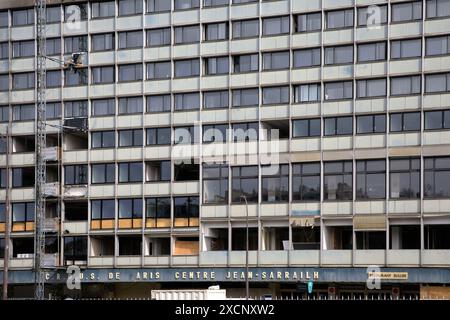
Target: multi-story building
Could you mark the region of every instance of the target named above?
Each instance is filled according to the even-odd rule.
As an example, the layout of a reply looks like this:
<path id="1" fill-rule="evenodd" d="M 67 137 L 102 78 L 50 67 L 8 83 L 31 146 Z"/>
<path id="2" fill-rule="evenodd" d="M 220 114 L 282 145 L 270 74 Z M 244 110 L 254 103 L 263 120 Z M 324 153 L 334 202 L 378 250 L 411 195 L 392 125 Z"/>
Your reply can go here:
<path id="1" fill-rule="evenodd" d="M 271 293 L 288 297 L 298 295 L 298 283 L 312 280 L 316 296 L 426 295 L 432 290 L 445 294 L 450 277 L 450 0 L 401 1 L 397 0 L 173 0 L 49 1 L 47 8 L 47 163 L 46 238 L 47 292 L 58 296 L 64 292 L 67 265 L 81 267 L 82 296 L 148 296 L 154 288 L 203 288 L 215 282 L 228 290 L 230 296 L 243 296 L 247 261 L 250 269 L 250 295 Z M 5 213 L 9 211 L 11 232 L 9 270 L 10 296 L 32 296 L 34 244 L 36 11 L 32 0 L 2 0 L 0 6 L 0 126 L 1 133 L 0 256 L 3 260 Z M 77 53 L 83 53 L 84 67 L 74 72 L 58 63 Z M 370 290 L 365 281 L 379 269 L 382 289 Z M 276 146 L 273 161 L 262 161 L 273 141 Z M 277 170 L 265 170 L 274 163 Z M 5 188 L 8 174 L 11 188 Z"/>

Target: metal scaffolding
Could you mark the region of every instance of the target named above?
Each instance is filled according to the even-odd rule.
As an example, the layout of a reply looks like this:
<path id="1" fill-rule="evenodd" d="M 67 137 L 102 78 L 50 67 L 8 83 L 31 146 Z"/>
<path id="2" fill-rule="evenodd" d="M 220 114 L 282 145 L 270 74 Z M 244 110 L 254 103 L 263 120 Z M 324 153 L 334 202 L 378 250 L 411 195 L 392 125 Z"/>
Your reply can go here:
<path id="1" fill-rule="evenodd" d="M 42 268 L 42 262 L 45 251 L 45 234 L 44 230 L 45 208 L 45 192 L 44 194 L 46 179 L 46 162 L 44 153 L 46 146 L 46 65 L 46 0 L 36 0 L 37 12 L 37 23 L 36 28 L 37 50 L 37 55 L 36 62 L 37 66 L 36 107 L 36 146 L 35 150 L 36 154 L 35 204 L 35 271 L 35 299 L 40 300 L 44 299 L 44 276 Z"/>

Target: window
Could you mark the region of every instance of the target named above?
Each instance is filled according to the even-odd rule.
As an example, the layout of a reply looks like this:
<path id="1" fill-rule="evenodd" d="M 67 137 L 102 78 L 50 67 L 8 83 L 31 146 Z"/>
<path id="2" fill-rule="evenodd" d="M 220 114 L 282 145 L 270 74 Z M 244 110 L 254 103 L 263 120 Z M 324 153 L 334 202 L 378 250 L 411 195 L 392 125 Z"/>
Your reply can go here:
<path id="1" fill-rule="evenodd" d="M 88 166 L 86 165 L 68 165 L 64 167 L 64 174 L 65 172 L 64 179 L 65 185 L 80 185 L 87 184 L 88 182 Z"/>
<path id="2" fill-rule="evenodd" d="M 204 125 L 203 128 L 203 143 L 221 142 L 225 142 L 229 139 L 227 139 L 228 128 L 228 124 L 215 124 L 211 125 Z"/>
<path id="3" fill-rule="evenodd" d="M 229 72 L 229 61 L 228 57 L 214 57 L 210 58 L 205 58 L 205 75 L 209 75 L 228 74 Z"/>
<path id="4" fill-rule="evenodd" d="M 141 97 L 122 97 L 118 99 L 119 110 L 119 114 L 129 114 L 142 113 L 143 111 L 143 98 Z"/>
<path id="5" fill-rule="evenodd" d="M 167 95 L 159 95 L 147 96 L 147 112 L 169 112 L 171 109 L 171 97 L 168 93 Z"/>
<path id="6" fill-rule="evenodd" d="M 320 66 L 321 62 L 320 61 L 320 48 L 310 48 L 308 49 L 294 50 L 294 68 L 304 68 L 311 67 Z"/>
<path id="7" fill-rule="evenodd" d="M 12 203 L 12 221 L 15 222 L 21 222 L 34 221 L 35 215 L 35 203 L 33 202 L 19 202 L 17 203 Z"/>
<path id="8" fill-rule="evenodd" d="M 390 115 L 390 132 L 394 132 L 415 131 L 420 131 L 421 124 L 420 121 L 420 112 L 412 112 L 408 113 L 394 113 Z"/>
<path id="9" fill-rule="evenodd" d="M 118 211 L 119 219 L 142 219 L 143 209 L 142 203 L 142 199 L 138 198 L 139 199 L 119 199 L 118 202 L 118 207 L 119 207 Z M 134 227 L 140 227 L 138 226 L 131 226 Z"/>
<path id="10" fill-rule="evenodd" d="M 353 118 L 350 116 L 346 117 L 341 117 L 325 118 L 324 121 L 324 134 L 325 136 L 346 135 L 352 135 L 353 131 Z"/>
<path id="11" fill-rule="evenodd" d="M 259 55 L 257 54 L 247 54 L 249 55 L 244 55 L 234 56 L 233 59 L 233 72 L 236 73 L 242 73 L 247 72 L 258 71 L 259 69 Z"/>
<path id="12" fill-rule="evenodd" d="M 229 95 L 228 91 L 224 90 L 225 91 L 209 91 L 203 92 L 203 108 L 207 109 L 220 108 L 228 108 L 229 106 Z"/>
<path id="13" fill-rule="evenodd" d="M 30 25 L 34 24 L 34 8 L 28 8 L 30 9 L 12 10 L 12 26 L 19 26 Z"/>
<path id="14" fill-rule="evenodd" d="M 240 167 L 232 167 L 232 203 L 246 203 L 242 196 L 246 197 L 247 202 L 252 203 L 258 203 L 258 166 L 244 166 Z"/>
<path id="15" fill-rule="evenodd" d="M 46 118 L 49 119 L 57 119 L 61 117 L 61 103 L 57 102 L 47 102 L 46 105 Z M 1 109 L 0 111 L 0 117 L 1 117 Z M 1 118 L 0 118 L 0 122 L 1 122 Z"/>
<path id="16" fill-rule="evenodd" d="M 140 236 L 124 235 L 125 236 L 120 236 L 118 237 L 119 249 L 119 256 L 139 256 L 139 258 L 142 254 L 142 237 Z"/>
<path id="17" fill-rule="evenodd" d="M 7 10 L 3 11 L 0 11 L 0 28 L 8 27 L 9 25 L 8 21 L 9 15 Z"/>
<path id="18" fill-rule="evenodd" d="M 351 45 L 352 46 L 347 46 L 329 47 L 325 48 L 325 65 L 340 64 L 353 63 L 353 46 Z"/>
<path id="19" fill-rule="evenodd" d="M 29 72 L 25 73 L 18 73 L 12 74 L 12 89 L 15 90 L 19 90 L 34 89 L 35 85 L 35 76 L 34 72 Z"/>
<path id="20" fill-rule="evenodd" d="M 114 17 L 115 13 L 115 1 L 107 1 L 103 2 L 95 2 L 91 4 L 91 16 L 94 20 L 94 18 L 99 18 Z"/>
<path id="21" fill-rule="evenodd" d="M 289 51 L 284 51 L 282 52 L 277 52 L 263 53 L 263 57 L 262 55 L 263 61 L 263 70 L 273 70 L 288 69 L 290 65 L 289 57 L 290 55 Z"/>
<path id="22" fill-rule="evenodd" d="M 420 198 L 420 159 L 416 158 L 406 158 L 404 159 L 390 159 L 390 175 L 389 179 L 390 183 L 390 199 L 407 199 Z"/>
<path id="23" fill-rule="evenodd" d="M 354 12 L 352 7 L 352 9 L 349 9 L 333 11 L 326 12 L 326 27 L 327 29 L 331 29 L 346 28 L 353 27 L 354 18 L 353 17 Z"/>
<path id="24" fill-rule="evenodd" d="M 115 165 L 114 163 L 111 163 L 107 164 L 93 164 L 91 167 L 91 174 L 92 184 L 99 184 L 114 183 L 115 181 Z"/>
<path id="25" fill-rule="evenodd" d="M 0 106 L 0 123 L 8 122 L 9 120 L 9 106 Z M 47 103 L 47 107 L 49 104 L 50 103 Z"/>
<path id="26" fill-rule="evenodd" d="M 356 162 L 356 168 L 357 172 L 356 181 L 356 199 L 378 199 L 385 198 L 386 194 L 385 189 L 385 181 L 386 171 L 385 160 L 362 160 Z"/>
<path id="27" fill-rule="evenodd" d="M 146 182 L 157 182 L 170 181 L 171 179 L 171 164 L 170 160 L 165 160 L 167 161 L 155 161 L 147 162 L 146 165 Z"/>
<path id="28" fill-rule="evenodd" d="M 150 128 L 146 129 L 147 138 L 146 139 L 146 145 L 170 145 L 171 143 L 171 128 L 169 127 L 166 127 L 162 128 Z"/>
<path id="29" fill-rule="evenodd" d="M 162 12 L 171 10 L 171 1 L 163 0 L 147 0 L 147 12 L 152 13 Z"/>
<path id="30" fill-rule="evenodd" d="M 446 92 L 450 91 L 450 73 L 446 73 L 448 74 L 440 74 L 426 75 L 425 78 L 425 92 L 427 93 Z"/>
<path id="31" fill-rule="evenodd" d="M 175 94 L 174 97 L 175 101 L 175 105 L 174 106 L 175 110 L 188 110 L 199 109 L 200 107 L 200 96 L 198 92 L 193 92 L 195 93 L 183 93 Z"/>
<path id="32" fill-rule="evenodd" d="M 258 18 L 253 20 L 248 20 L 234 21 L 232 26 L 233 38 L 236 39 L 240 39 L 253 37 L 257 37 L 259 34 L 259 22 Z"/>
<path id="33" fill-rule="evenodd" d="M 261 167 L 262 173 L 261 178 L 262 192 L 262 201 L 267 202 L 287 202 L 289 199 L 289 165 L 285 164 L 280 164 L 273 167 L 278 167 L 277 173 L 272 173 L 273 169 L 270 165 L 266 167 L 264 166 Z M 265 173 L 266 169 L 269 173 Z"/>
<path id="34" fill-rule="evenodd" d="M 293 164 L 292 167 L 292 197 L 294 201 L 320 201 L 320 163 L 312 162 L 313 163 Z"/>
<path id="35" fill-rule="evenodd" d="M 92 100 L 91 109 L 92 107 L 91 114 L 93 116 L 97 116 L 114 115 L 115 113 L 115 100 L 116 99 L 113 98 L 109 99 L 104 99 Z"/>
<path id="36" fill-rule="evenodd" d="M 23 167 L 19 168 L 13 168 L 12 171 L 12 186 L 13 188 L 18 187 L 23 188 L 30 187 L 34 187 L 35 181 L 35 172 L 34 167 Z"/>
<path id="37" fill-rule="evenodd" d="M 128 163 L 120 163 L 118 164 L 119 172 L 119 183 L 123 183 L 142 182 L 143 176 L 143 167 L 141 162 L 132 162 Z"/>
<path id="38" fill-rule="evenodd" d="M 91 68 L 92 76 L 92 84 L 103 84 L 114 83 L 115 79 L 115 73 L 114 66 L 103 66 L 99 67 L 93 67 Z"/>
<path id="39" fill-rule="evenodd" d="M 175 74 L 176 79 L 177 78 L 186 77 L 200 76 L 200 63 L 199 59 L 191 59 L 187 60 L 179 60 L 174 62 Z"/>
<path id="40" fill-rule="evenodd" d="M 391 78 L 391 94 L 392 96 L 397 95 L 401 95 L 420 94 L 421 90 L 421 77 L 419 76 L 410 76 L 408 77 L 395 77 Z"/>
<path id="41" fill-rule="evenodd" d="M 118 67 L 119 79 L 119 82 L 138 81 L 143 79 L 143 70 L 142 64 L 138 64 L 119 65 Z"/>
<path id="42" fill-rule="evenodd" d="M 255 89 L 237 89 L 232 91 L 232 106 L 235 107 L 241 107 L 258 106 L 259 104 L 259 91 L 256 87 Z"/>
<path id="43" fill-rule="evenodd" d="M 430 37 L 426 38 L 426 44 L 425 48 L 426 52 L 426 56 L 445 55 L 449 54 L 450 52 L 450 36 L 441 36 L 439 37 Z"/>
<path id="44" fill-rule="evenodd" d="M 320 31 L 322 27 L 322 14 L 319 12 L 315 13 L 310 13 L 297 15 L 295 18 L 295 32 L 303 32 Z"/>
<path id="45" fill-rule="evenodd" d="M 391 59 L 408 58 L 416 57 L 420 57 L 421 55 L 422 48 L 421 43 L 421 39 L 414 39 L 410 40 L 402 40 L 392 41 L 391 44 Z"/>
<path id="46" fill-rule="evenodd" d="M 93 52 L 104 51 L 114 50 L 115 48 L 115 38 L 113 33 L 108 33 L 104 34 L 96 34 L 92 35 L 91 39 L 92 43 L 92 50 Z"/>
<path id="47" fill-rule="evenodd" d="M 387 5 L 378 5 L 376 6 L 380 13 L 378 21 L 378 16 L 371 7 L 368 7 L 358 8 L 358 17 L 357 15 L 358 21 L 358 26 L 374 26 L 375 22 L 377 24 L 386 24 L 388 19 L 387 10 Z M 375 17 L 376 19 L 373 18 Z"/>
<path id="48" fill-rule="evenodd" d="M 9 75 L 7 74 L 1 74 L 0 77 L 0 91 L 8 91 L 9 89 Z"/>
<path id="49" fill-rule="evenodd" d="M 425 130 L 431 130 L 450 129 L 450 110 L 445 110 L 441 111 L 436 111 L 424 112 L 425 121 Z"/>
<path id="50" fill-rule="evenodd" d="M 87 105 L 88 107 L 87 101 L 66 101 L 65 104 L 65 117 L 67 118 L 86 117 L 88 113 Z"/>
<path id="51" fill-rule="evenodd" d="M 386 79 L 372 79 L 368 80 L 358 80 L 356 84 L 357 90 L 357 98 L 381 97 L 385 97 L 387 93 L 387 83 Z"/>
<path id="52" fill-rule="evenodd" d="M 182 10 L 198 8 L 199 6 L 199 0 L 175 0 L 175 10 Z"/>
<path id="53" fill-rule="evenodd" d="M 170 227 L 170 223 L 167 223 L 167 219 L 170 219 L 171 213 L 171 199 L 168 197 L 160 197 L 158 198 L 150 198 L 146 199 L 146 209 L 147 227 L 148 225 L 149 219 L 154 219 L 153 223 L 149 223 L 151 227 Z"/>
<path id="54" fill-rule="evenodd" d="M 163 28 L 159 29 L 151 29 L 146 31 L 146 40 L 147 46 L 151 47 L 156 46 L 161 46 L 170 45 L 171 43 L 171 29 L 169 28 Z M 170 4 L 167 0 L 163 1 L 166 3 L 166 2 Z"/>
<path id="55" fill-rule="evenodd" d="M 357 116 L 356 118 L 357 134 L 380 133 L 385 133 L 386 131 L 386 117 L 383 113 L 383 115 L 373 115 Z"/>
<path id="56" fill-rule="evenodd" d="M 386 60 L 386 42 L 376 42 L 378 43 L 360 44 L 357 46 L 358 56 L 358 62 L 364 62 L 379 61 Z"/>
<path id="57" fill-rule="evenodd" d="M 15 58 L 32 57 L 35 55 L 35 44 L 34 40 L 29 40 L 31 41 L 20 41 L 12 42 L 12 46 L 13 50 L 12 54 L 14 59 Z"/>
<path id="58" fill-rule="evenodd" d="M 441 198 L 450 196 L 450 157 L 437 157 L 435 158 L 424 158 L 424 197 L 429 198 Z"/>
<path id="59" fill-rule="evenodd" d="M 103 200 L 92 200 L 91 203 L 91 219 L 94 220 L 101 220 L 114 219 L 115 217 L 115 200 L 111 199 L 107 199 Z"/>
<path id="60" fill-rule="evenodd" d="M 227 40 L 229 37 L 228 32 L 229 28 L 227 22 L 223 22 L 221 23 L 217 23 L 205 24 L 204 27 L 204 37 L 205 41 L 212 41 Z"/>
<path id="61" fill-rule="evenodd" d="M 418 20 L 422 19 L 422 1 L 417 1 L 413 2 L 392 4 L 391 11 L 392 19 L 391 17 L 392 22 L 401 22 L 405 21 Z"/>
<path id="62" fill-rule="evenodd" d="M 93 149 L 100 148 L 114 148 L 115 146 L 115 132 L 113 131 L 100 131 L 96 132 L 92 132 L 92 137 L 91 135 L 92 141 L 92 147 Z"/>
<path id="63" fill-rule="evenodd" d="M 64 52 L 66 54 L 70 54 L 78 52 L 86 52 L 87 50 L 87 36 L 73 36 L 71 37 L 65 37 L 64 40 L 65 49 Z"/>
<path id="64" fill-rule="evenodd" d="M 174 38 L 175 44 L 185 44 L 199 42 L 200 40 L 200 29 L 199 25 L 192 25 L 194 26 L 189 26 L 175 27 L 174 30 Z"/>
<path id="65" fill-rule="evenodd" d="M 46 7 L 46 19 L 47 23 L 56 23 L 61 21 L 61 8 L 58 6 L 54 7 Z"/>
<path id="66" fill-rule="evenodd" d="M 15 121 L 27 121 L 34 120 L 35 118 L 35 105 L 33 104 L 29 104 L 25 105 L 16 105 L 12 106 L 12 113 L 13 111 L 12 120 Z"/>
<path id="67" fill-rule="evenodd" d="M 448 0 L 426 0 L 426 6 L 427 18 L 431 18 L 446 17 L 450 16 L 450 1 Z"/>
<path id="68" fill-rule="evenodd" d="M 174 128 L 174 144 L 194 144 L 199 142 L 198 135 L 199 133 L 197 128 L 193 126 L 188 126 L 184 127 L 178 127 Z"/>
<path id="69" fill-rule="evenodd" d="M 321 88 L 320 84 L 306 84 L 304 85 L 300 85 L 294 86 L 294 103 L 316 102 L 320 100 L 321 94 Z"/>
<path id="70" fill-rule="evenodd" d="M 119 133 L 119 147 L 123 147 L 142 146 L 143 144 L 143 131 L 142 129 L 138 129 L 130 130 L 132 129 L 128 130 L 120 130 Z"/>
<path id="71" fill-rule="evenodd" d="M 229 191 L 228 186 L 228 178 L 229 174 L 227 165 L 211 165 L 203 164 L 203 202 L 207 204 L 218 204 L 222 203 L 227 204 L 228 202 L 228 195 Z"/>
<path id="72" fill-rule="evenodd" d="M 203 7 L 211 7 L 224 5 L 228 5 L 230 0 L 203 0 Z"/>
<path id="73" fill-rule="evenodd" d="M 78 73 L 74 73 L 69 70 L 65 70 L 64 72 L 65 86 L 67 87 L 72 86 L 76 86 L 87 85 L 88 81 L 87 76 L 87 68 L 79 69 Z"/>
<path id="74" fill-rule="evenodd" d="M 194 227 L 198 226 L 199 208 L 199 197 L 174 197 L 174 227 Z"/>
<path id="75" fill-rule="evenodd" d="M 292 135 L 293 138 L 308 137 L 317 137 L 321 135 L 320 126 L 320 118 L 316 118 L 312 119 L 305 119 L 293 120 L 292 123 L 293 124 Z"/>
<path id="76" fill-rule="evenodd" d="M 356 249 L 361 250 L 386 250 L 386 231 L 355 231 L 356 245 Z"/>
<path id="77" fill-rule="evenodd" d="M 325 95 L 325 100 L 336 100 L 349 99 L 353 98 L 353 82 L 351 81 L 346 81 L 344 82 L 339 82 L 325 83 L 324 93 Z"/>
<path id="78" fill-rule="evenodd" d="M 68 236 L 64 236 L 64 257 L 65 261 L 87 261 L 87 236 L 74 236 L 76 237 Z"/>
<path id="79" fill-rule="evenodd" d="M 170 61 L 166 61 L 162 62 L 159 62 L 147 63 L 147 79 L 168 79 L 172 76 L 171 65 Z"/>
<path id="80" fill-rule="evenodd" d="M 263 21 L 263 25 L 262 34 L 266 36 L 272 35 L 285 34 L 290 32 L 290 21 L 289 16 L 284 16 L 282 17 L 264 18 Z"/>
<path id="81" fill-rule="evenodd" d="M 59 38 L 50 38 L 46 40 L 46 52 L 47 56 L 58 55 L 61 53 L 61 39 Z"/>
<path id="82" fill-rule="evenodd" d="M 59 70 L 49 70 L 47 71 L 46 72 L 46 84 L 47 88 L 51 88 L 60 87 L 61 85 L 61 71 Z"/>
<path id="83" fill-rule="evenodd" d="M 143 1 L 141 0 L 118 0 L 118 10 L 119 8 L 118 14 L 119 16 L 139 14 L 143 12 Z"/>
<path id="84" fill-rule="evenodd" d="M 9 43 L 7 42 L 3 42 L 1 43 L 0 44 L 0 60 L 4 60 L 9 58 Z"/>
<path id="85" fill-rule="evenodd" d="M 235 142 L 257 141 L 259 136 L 259 126 L 257 122 L 250 122 L 248 123 L 238 123 L 232 124 L 233 140 Z"/>
<path id="86" fill-rule="evenodd" d="M 263 105 L 284 104 L 288 104 L 289 102 L 289 87 L 287 86 L 284 86 L 280 87 L 268 87 L 262 88 L 262 103 Z"/>
<path id="87" fill-rule="evenodd" d="M 143 36 L 142 31 L 129 31 L 125 32 L 120 32 L 118 33 L 119 39 L 119 49 L 124 49 L 141 48 L 143 45 Z"/>
<path id="88" fill-rule="evenodd" d="M 353 184 L 352 179 L 352 161 L 340 161 L 336 162 L 324 162 L 324 200 L 352 200 L 352 188 Z"/>
<path id="89" fill-rule="evenodd" d="M 6 207 L 5 203 L 0 203 L 0 223 L 5 223 L 5 219 Z M 2 175 L 4 174 L 3 171 L 5 169 L 2 169 Z M 5 188 L 3 184 L 2 183 L 2 188 Z M 3 182 L 3 178 L 2 176 L 2 180 Z M 4 249 L 3 246 L 2 249 Z M 1 240 L 3 240 L 2 238 Z M 1 255 L 0 257 L 2 257 Z"/>

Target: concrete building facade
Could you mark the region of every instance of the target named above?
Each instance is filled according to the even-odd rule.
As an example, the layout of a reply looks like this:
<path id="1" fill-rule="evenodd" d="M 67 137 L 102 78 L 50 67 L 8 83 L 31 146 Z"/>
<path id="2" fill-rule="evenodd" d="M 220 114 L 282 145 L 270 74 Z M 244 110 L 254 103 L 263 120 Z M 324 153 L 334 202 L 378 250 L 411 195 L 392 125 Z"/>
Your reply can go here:
<path id="1" fill-rule="evenodd" d="M 113 1 L 49 1 L 47 9 L 47 173 L 46 228 L 49 293 L 59 296 L 68 265 L 81 267 L 85 296 L 150 296 L 151 288 L 204 287 L 209 283 L 220 283 L 234 296 L 242 296 L 246 261 L 247 225 L 252 295 L 270 293 L 287 297 L 298 296 L 298 282 L 315 281 L 315 294 L 344 297 L 394 294 L 419 295 L 423 287 L 438 286 L 443 293 L 450 280 L 450 0 L 401 1 L 388 0 L 117 0 Z M 0 2 L 0 120 L 1 140 L 0 243 L 3 252 L 6 208 L 10 207 L 10 284 L 13 295 L 27 296 L 32 285 L 34 229 L 36 13 L 31 0 Z M 73 73 L 61 65 L 74 53 L 82 53 L 84 66 Z M 370 291 L 365 282 L 376 269 L 382 272 L 380 290 Z M 10 188 L 6 188 L 6 178 L 9 174 Z"/>

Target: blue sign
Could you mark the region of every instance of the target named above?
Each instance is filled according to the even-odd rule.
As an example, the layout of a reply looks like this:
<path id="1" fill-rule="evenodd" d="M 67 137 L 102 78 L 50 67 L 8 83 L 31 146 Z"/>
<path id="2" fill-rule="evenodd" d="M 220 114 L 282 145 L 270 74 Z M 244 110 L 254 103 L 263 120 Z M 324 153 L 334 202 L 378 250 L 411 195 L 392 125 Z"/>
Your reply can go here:
<path id="1" fill-rule="evenodd" d="M 313 290 L 313 281 L 308 281 L 308 294 L 311 294 Z"/>

